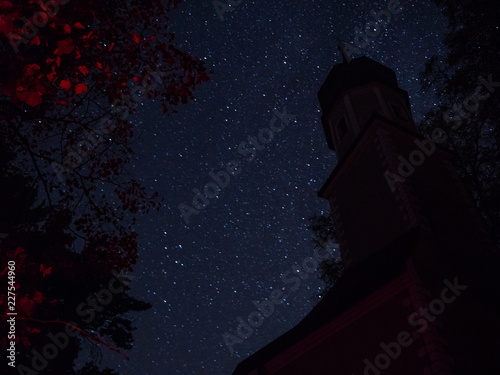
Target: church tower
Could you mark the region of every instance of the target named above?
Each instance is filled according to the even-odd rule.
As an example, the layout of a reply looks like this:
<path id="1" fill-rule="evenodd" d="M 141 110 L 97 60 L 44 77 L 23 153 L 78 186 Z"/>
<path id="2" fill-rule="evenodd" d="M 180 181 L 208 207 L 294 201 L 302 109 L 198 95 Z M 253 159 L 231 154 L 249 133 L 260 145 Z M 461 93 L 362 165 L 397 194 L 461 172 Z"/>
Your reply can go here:
<path id="1" fill-rule="evenodd" d="M 498 251 L 487 239 L 479 218 L 453 166 L 453 155 L 443 147 L 447 137 L 442 129 L 435 128 L 429 138 L 422 137 L 415 126 L 407 92 L 398 87 L 395 71 L 366 57 L 351 60 L 344 54 L 344 62 L 334 66 L 320 90 L 318 95 L 322 111 L 321 119 L 328 146 L 337 153 L 338 163 L 319 192 L 319 196 L 328 200 L 345 270 L 342 277 L 307 316 L 296 326 L 244 361 L 236 368 L 235 375 L 487 375 L 500 375 L 500 265 Z"/>
<path id="2" fill-rule="evenodd" d="M 318 194 L 329 201 L 345 267 L 349 268 L 413 229 L 418 228 L 430 235 L 438 242 L 446 241 L 446 247 L 472 245 L 478 247 L 487 246 L 482 240 L 485 236 L 478 217 L 452 166 L 452 155 L 440 146 L 448 136 L 439 128 L 434 129 L 431 139 L 425 139 L 418 133 L 413 120 L 407 92 L 399 88 L 394 71 L 366 57 L 362 57 L 335 66 L 319 91 L 319 98 L 323 114 L 321 119 L 329 147 L 336 152 L 339 163 Z"/>

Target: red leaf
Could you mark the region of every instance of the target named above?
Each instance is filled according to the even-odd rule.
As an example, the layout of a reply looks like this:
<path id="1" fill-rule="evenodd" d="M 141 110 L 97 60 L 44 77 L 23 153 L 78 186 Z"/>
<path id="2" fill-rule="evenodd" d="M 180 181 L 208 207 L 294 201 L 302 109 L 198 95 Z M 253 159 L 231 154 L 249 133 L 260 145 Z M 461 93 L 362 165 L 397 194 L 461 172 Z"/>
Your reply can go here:
<path id="1" fill-rule="evenodd" d="M 22 343 L 23 343 L 25 347 L 29 348 L 31 345 L 30 341 L 27 337 L 23 336 L 22 339 Z"/>
<path id="2" fill-rule="evenodd" d="M 79 22 L 76 23 L 72 26 L 75 28 L 81 29 L 85 29 L 85 27 Z"/>
<path id="3" fill-rule="evenodd" d="M 60 55 L 69 54 L 73 51 L 74 47 L 72 38 L 67 38 L 67 39 L 57 42 L 58 47 L 54 52 L 55 55 Z"/>
<path id="4" fill-rule="evenodd" d="M 47 90 L 47 88 L 45 86 L 41 84 L 39 80 L 34 84 L 35 87 L 34 87 L 37 92 L 41 95 L 45 94 Z M 37 78 L 39 79 L 44 76 L 42 74 Z"/>
<path id="5" fill-rule="evenodd" d="M 68 102 L 64 100 L 60 99 L 58 101 L 57 99 L 57 104 L 59 104 L 63 105 L 67 107 L 68 106 Z"/>
<path id="6" fill-rule="evenodd" d="M 67 80 L 62 80 L 60 83 L 60 87 L 64 89 L 65 90 L 67 90 L 71 88 L 71 83 L 69 79 L 65 79 Z"/>
<path id="7" fill-rule="evenodd" d="M 89 72 L 88 68 L 85 66 L 79 66 L 78 69 L 83 75 L 87 75 Z"/>
<path id="8" fill-rule="evenodd" d="M 13 8 L 12 7 L 12 3 L 9 1 L 0 1 L 0 8 L 7 9 Z"/>
<path id="9" fill-rule="evenodd" d="M 38 105 L 42 102 L 41 96 L 38 92 L 34 91 L 25 91 L 22 96 L 22 99 L 19 94 L 18 97 L 19 99 L 26 102 L 26 104 L 30 105 L 30 106 L 34 107 Z"/>
<path id="10" fill-rule="evenodd" d="M 71 33 L 71 26 L 67 24 L 65 24 L 64 27 L 64 34 L 68 34 Z"/>
<path id="11" fill-rule="evenodd" d="M 19 247 L 18 246 L 14 254 L 14 258 L 18 256 L 20 254 L 26 251 L 23 248 Z"/>
<path id="12" fill-rule="evenodd" d="M 56 67 L 52 66 L 52 72 L 47 75 L 47 78 L 50 82 L 54 82 L 56 78 L 56 73 L 55 68 Z"/>
<path id="13" fill-rule="evenodd" d="M 31 64 L 25 66 L 25 77 L 29 77 L 33 75 L 36 71 L 40 70 L 40 66 L 37 64 Z"/>
<path id="14" fill-rule="evenodd" d="M 96 62 L 96 64 L 99 69 L 103 69 L 103 67 L 101 63 L 100 62 Z"/>
<path id="15" fill-rule="evenodd" d="M 31 45 L 40 45 L 40 38 L 38 36 L 38 35 L 34 37 L 31 41 Z"/>
<path id="16" fill-rule="evenodd" d="M 81 83 L 75 86 L 75 90 L 76 94 L 81 94 L 83 92 L 87 92 L 88 90 L 87 86 L 85 84 Z"/>
<path id="17" fill-rule="evenodd" d="M 36 290 L 33 294 L 33 301 L 37 303 L 37 304 L 41 304 L 44 298 L 45 298 L 41 292 L 37 291 Z"/>
<path id="18" fill-rule="evenodd" d="M 12 41 L 18 41 L 22 39 L 21 35 L 16 34 L 14 28 L 14 22 L 17 18 L 12 13 L 6 16 L 0 16 L 0 33 L 2 33 L 6 35 L 10 34 L 9 39 L 10 37 Z"/>
<path id="19" fill-rule="evenodd" d="M 109 51 L 111 51 L 113 48 L 115 44 L 114 41 L 110 46 L 108 50 Z"/>
<path id="20" fill-rule="evenodd" d="M 26 297 L 22 297 L 18 302 L 19 310 L 27 316 L 31 318 L 35 307 L 35 304 L 30 300 Z"/>
<path id="21" fill-rule="evenodd" d="M 43 272 L 43 277 L 47 276 L 45 275 L 50 275 L 51 273 L 51 267 L 46 268 L 48 267 L 43 266 L 43 264 L 41 264 L 40 267 L 40 271 Z"/>
<path id="22" fill-rule="evenodd" d="M 27 104 L 33 107 L 34 107 L 40 104 L 42 101 L 41 97 L 38 93 L 34 92 L 29 92 L 27 96 L 25 101 L 26 103 Z"/>
<path id="23" fill-rule="evenodd" d="M 135 33 L 134 32 L 133 36 L 135 43 L 139 44 L 140 42 L 139 36 Z"/>

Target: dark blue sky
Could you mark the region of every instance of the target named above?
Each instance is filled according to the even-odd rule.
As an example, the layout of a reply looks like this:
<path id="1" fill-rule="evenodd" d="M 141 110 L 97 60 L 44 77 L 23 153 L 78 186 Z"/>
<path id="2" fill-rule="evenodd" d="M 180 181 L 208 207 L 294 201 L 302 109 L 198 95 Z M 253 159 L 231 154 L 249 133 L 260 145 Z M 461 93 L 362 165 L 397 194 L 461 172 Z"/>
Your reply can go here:
<path id="1" fill-rule="evenodd" d="M 231 374 L 239 362 L 298 323 L 318 301 L 314 296 L 322 285 L 316 272 L 305 274 L 294 292 L 288 289 L 289 296 L 244 342 L 235 344 L 233 355 L 222 339 L 225 332 L 235 334 L 238 317 L 247 318 L 256 308 L 252 302 L 269 298 L 271 292 L 286 287 L 280 276 L 313 255 L 312 235 L 307 228 L 309 215 L 329 211 L 327 203 L 316 194 L 336 164 L 335 154 L 328 149 L 321 124 L 317 92 L 334 64 L 343 60 L 337 49 L 337 37 L 349 43 L 354 41 L 356 27 L 363 29 L 372 18 L 370 11 L 386 10 L 390 1 L 290 1 L 243 1 L 220 20 L 211 2 L 184 2 L 172 15 L 171 29 L 175 32 L 178 47 L 204 59 L 213 73 L 210 80 L 195 91 L 196 100 L 178 109 L 179 113 L 166 117 L 158 104 L 145 102 L 132 119 L 140 136 L 137 143 L 138 158 L 133 162 L 133 173 L 145 186 L 165 196 L 165 206 L 159 211 L 141 218 L 135 228 L 139 235 L 139 260 L 134 269 L 136 278 L 132 285 L 132 294 L 151 303 L 154 308 L 133 316 L 136 326 L 134 349 L 129 352 L 130 362 L 111 352 L 104 352 L 104 364 L 115 367 L 122 375 L 209 374 Z M 439 51 L 447 21 L 429 1 L 401 1 L 402 12 L 392 15 L 387 26 L 353 57 L 365 55 L 395 70 L 401 89 L 408 90 L 416 122 L 434 104 L 435 98 L 421 92 L 418 76 L 428 58 Z M 178 205 L 192 203 L 194 189 L 201 189 L 211 180 L 210 173 L 224 170 L 231 159 L 239 162 L 239 171 L 207 206 L 191 216 L 189 226 L 182 218 Z M 237 152 L 238 146 L 269 126 L 274 107 L 281 114 L 285 105 L 288 114 L 296 117 L 251 159 Z"/>

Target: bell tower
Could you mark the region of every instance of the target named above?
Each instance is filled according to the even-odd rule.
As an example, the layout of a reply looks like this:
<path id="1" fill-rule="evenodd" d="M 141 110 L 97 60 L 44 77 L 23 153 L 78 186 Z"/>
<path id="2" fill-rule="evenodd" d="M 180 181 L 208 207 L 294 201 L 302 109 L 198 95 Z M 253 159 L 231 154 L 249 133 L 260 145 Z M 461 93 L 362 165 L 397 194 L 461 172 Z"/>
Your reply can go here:
<path id="1" fill-rule="evenodd" d="M 396 124 L 413 132 L 417 131 L 412 118 L 409 100 L 407 92 L 399 88 L 394 71 L 366 57 L 362 57 L 349 61 L 344 58 L 344 63 L 334 66 L 320 90 L 318 95 L 323 114 L 321 118 L 329 147 L 336 152 L 339 160 L 346 154 L 364 128 L 368 126 L 373 115 L 377 114 Z"/>
<path id="2" fill-rule="evenodd" d="M 451 248 L 456 244 L 462 245 L 484 236 L 478 217 L 452 165 L 452 155 L 438 144 L 446 140 L 446 133 L 436 128 L 431 139 L 424 138 L 418 131 L 413 120 L 407 92 L 399 88 L 394 71 L 366 57 L 347 59 L 344 52 L 344 62 L 333 67 L 318 94 L 322 112 L 321 119 L 328 145 L 337 154 L 338 164 L 319 192 L 319 196 L 329 200 L 344 266 L 348 269 L 416 228 L 431 236 L 434 243 L 444 241 L 447 248 Z"/>

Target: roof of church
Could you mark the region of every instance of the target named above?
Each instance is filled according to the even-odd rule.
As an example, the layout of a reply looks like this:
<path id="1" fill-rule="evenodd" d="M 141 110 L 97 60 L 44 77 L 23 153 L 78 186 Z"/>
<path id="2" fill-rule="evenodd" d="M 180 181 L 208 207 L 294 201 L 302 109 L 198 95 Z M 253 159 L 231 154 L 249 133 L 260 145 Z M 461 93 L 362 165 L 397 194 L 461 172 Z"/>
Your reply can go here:
<path id="1" fill-rule="evenodd" d="M 373 81 L 377 81 L 391 87 L 398 88 L 395 71 L 365 56 L 351 60 L 349 64 L 345 61 L 334 66 L 319 91 L 318 96 L 323 113 L 327 113 L 332 103 L 341 92 L 347 89 L 354 87 Z"/>
<path id="2" fill-rule="evenodd" d="M 289 347 L 298 342 L 333 319 L 389 282 L 406 270 L 406 260 L 413 246 L 418 230 L 414 229 L 345 272 L 333 287 L 301 322 L 284 334 L 240 363 L 232 375 L 247 375 L 250 371 L 265 365 L 271 359 Z"/>

